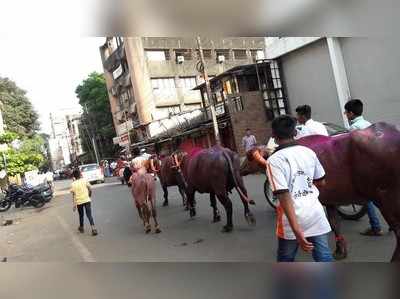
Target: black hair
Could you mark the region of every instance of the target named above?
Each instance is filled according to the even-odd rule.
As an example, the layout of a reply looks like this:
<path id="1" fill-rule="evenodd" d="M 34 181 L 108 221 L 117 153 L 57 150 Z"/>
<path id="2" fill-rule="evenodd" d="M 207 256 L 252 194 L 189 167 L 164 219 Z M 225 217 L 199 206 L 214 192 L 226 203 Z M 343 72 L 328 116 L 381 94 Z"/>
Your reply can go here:
<path id="1" fill-rule="evenodd" d="M 73 176 L 75 179 L 79 179 L 81 177 L 81 173 L 79 169 L 74 169 L 73 172 Z"/>
<path id="2" fill-rule="evenodd" d="M 281 115 L 273 120 L 272 123 L 272 129 L 273 135 L 279 139 L 289 139 L 294 137 L 295 136 L 296 128 L 296 119 L 288 115 Z"/>
<path id="3" fill-rule="evenodd" d="M 250 128 L 246 128 L 246 131 L 251 131 L 251 129 Z"/>
<path id="4" fill-rule="evenodd" d="M 357 116 L 361 116 L 363 113 L 363 104 L 361 100 L 357 99 L 352 99 L 346 103 L 344 107 L 347 112 L 351 112 L 355 114 Z"/>
<path id="5" fill-rule="evenodd" d="M 298 106 L 295 111 L 300 115 L 305 117 L 306 119 L 310 119 L 311 117 L 311 115 L 312 111 L 310 106 L 308 105 L 301 105 L 303 106 Z"/>

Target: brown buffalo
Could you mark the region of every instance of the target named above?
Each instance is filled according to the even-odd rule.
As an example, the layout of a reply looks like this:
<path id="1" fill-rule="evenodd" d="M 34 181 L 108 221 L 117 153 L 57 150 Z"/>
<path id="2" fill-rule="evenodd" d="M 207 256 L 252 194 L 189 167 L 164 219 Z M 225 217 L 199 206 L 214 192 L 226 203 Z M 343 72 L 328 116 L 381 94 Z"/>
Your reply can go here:
<path id="1" fill-rule="evenodd" d="M 180 194 L 181 193 L 183 204 L 187 208 L 185 191 L 185 187 L 182 181 L 177 176 L 178 169 L 173 156 L 168 156 L 161 159 L 156 158 L 158 157 L 153 158 L 153 164 L 156 170 L 157 176 L 159 177 L 160 183 L 162 187 L 164 195 L 164 199 L 163 206 L 168 206 L 169 202 L 168 201 L 168 187 L 177 186 Z"/>
<path id="2" fill-rule="evenodd" d="M 130 178 L 131 188 L 132 194 L 134 201 L 136 207 L 140 218 L 142 219 L 145 231 L 147 233 L 151 232 L 151 227 L 150 218 L 153 217 L 154 223 L 154 229 L 157 234 L 161 232 L 157 219 L 155 200 L 156 200 L 155 183 L 154 179 L 152 175 L 148 173 L 143 168 L 141 170 L 134 172 Z"/>
<path id="3" fill-rule="evenodd" d="M 216 202 L 216 196 L 226 210 L 227 219 L 227 223 L 223 228 L 223 232 L 229 232 L 233 230 L 232 215 L 232 203 L 228 195 L 234 187 L 238 192 L 243 203 L 245 217 L 249 224 L 255 224 L 255 219 L 249 208 L 248 204 L 254 204 L 254 201 L 249 201 L 247 197 L 247 192 L 242 178 L 239 172 L 240 164 L 238 154 L 226 148 L 217 146 L 207 149 L 194 149 L 189 153 L 178 153 L 174 158 L 178 167 L 178 176 L 184 184 L 188 202 L 191 217 L 196 216 L 194 195 L 196 191 L 202 193 L 209 193 L 211 205 L 213 209 L 214 222 L 220 221 L 220 217 Z"/>
<path id="4" fill-rule="evenodd" d="M 340 258 L 345 258 L 347 253 L 345 241 L 340 232 L 339 218 L 336 211 L 336 205 L 365 204 L 370 200 L 374 200 L 388 224 L 395 233 L 396 237 L 396 247 L 391 261 L 400 261 L 400 136 L 400 127 L 382 123 L 377 123 L 366 129 L 331 137 L 319 136 L 309 136 L 298 140 L 298 143 L 314 150 L 326 171 L 326 186 L 320 190 L 320 200 L 327 208 L 329 221 L 336 236 L 336 247 L 335 257 Z M 265 154 L 264 148 L 254 150 L 255 161 L 247 161 L 247 165 L 240 171 L 244 175 L 254 172 L 256 168 L 255 163 L 263 163 L 262 159 L 256 159 L 261 155 Z"/>

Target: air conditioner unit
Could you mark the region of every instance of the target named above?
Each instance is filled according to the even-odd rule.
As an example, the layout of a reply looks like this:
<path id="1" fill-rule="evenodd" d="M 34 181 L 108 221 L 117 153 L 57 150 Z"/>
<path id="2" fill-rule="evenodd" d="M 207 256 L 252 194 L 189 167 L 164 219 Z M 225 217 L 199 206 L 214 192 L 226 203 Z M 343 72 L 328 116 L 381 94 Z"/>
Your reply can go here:
<path id="1" fill-rule="evenodd" d="M 183 63 L 185 59 L 184 60 L 184 56 L 180 55 L 179 54 L 176 58 L 178 64 L 182 64 Z"/>
<path id="2" fill-rule="evenodd" d="M 257 60 L 261 60 L 266 58 L 265 57 L 264 51 L 257 51 L 256 58 Z"/>
<path id="3" fill-rule="evenodd" d="M 225 56 L 223 55 L 219 55 L 217 58 L 217 62 L 219 63 L 223 63 L 225 60 Z"/>

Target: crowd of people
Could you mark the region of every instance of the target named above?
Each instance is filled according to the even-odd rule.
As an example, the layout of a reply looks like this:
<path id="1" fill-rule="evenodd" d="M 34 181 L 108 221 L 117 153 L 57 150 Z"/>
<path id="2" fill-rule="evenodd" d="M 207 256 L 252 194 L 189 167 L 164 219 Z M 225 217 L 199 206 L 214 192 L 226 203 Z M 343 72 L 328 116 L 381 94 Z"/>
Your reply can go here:
<path id="1" fill-rule="evenodd" d="M 316 154 L 311 149 L 297 144 L 296 139 L 312 135 L 319 135 L 328 136 L 327 130 L 323 124 L 312 119 L 312 110 L 310 106 L 304 105 L 296 108 L 296 118 L 288 115 L 278 117 L 272 121 L 272 135 L 275 145 L 274 151 L 265 162 L 266 173 L 271 184 L 273 192 L 278 198 L 276 233 L 278 240 L 277 260 L 286 262 L 294 261 L 299 246 L 305 251 L 311 253 L 315 261 L 328 262 L 333 260 L 332 254 L 328 244 L 328 234 L 331 228 L 319 199 L 319 189 L 325 185 L 325 171 Z M 154 231 L 158 234 L 161 230 L 156 218 L 155 199 L 155 179 L 150 173 L 155 171 L 150 155 L 143 151 L 130 161 L 120 159 L 115 162 L 104 164 L 105 169 L 109 168 L 111 173 L 119 170 L 120 174 L 132 189 L 132 194 L 139 216 L 143 221 L 144 229 L 147 234 L 151 231 L 150 216 L 154 218 Z M 94 225 L 90 204 L 91 189 L 90 185 L 80 177 L 79 171 L 74 171 L 75 180 L 72 185 L 71 191 L 73 195 L 73 208 L 79 211 L 79 231 L 83 233 L 83 215 L 85 210 L 92 228 L 92 234 L 96 235 L 97 231 Z M 345 113 L 350 125 L 350 130 L 364 129 L 372 124 L 363 118 L 363 103 L 356 98 L 346 103 L 344 107 Z M 382 231 L 372 199 L 368 204 L 368 214 L 371 226 L 360 234 L 369 236 L 382 236 Z M 242 145 L 246 152 L 257 146 L 257 139 L 248 128 L 242 140 Z"/>

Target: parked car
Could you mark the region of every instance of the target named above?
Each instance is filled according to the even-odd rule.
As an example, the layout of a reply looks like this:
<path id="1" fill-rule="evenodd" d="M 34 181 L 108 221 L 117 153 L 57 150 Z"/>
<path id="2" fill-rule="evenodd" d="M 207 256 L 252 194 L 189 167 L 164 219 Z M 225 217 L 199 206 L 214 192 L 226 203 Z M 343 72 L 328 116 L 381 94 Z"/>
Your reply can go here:
<path id="1" fill-rule="evenodd" d="M 323 122 L 323 123 L 326 128 L 328 132 L 329 136 L 332 136 L 344 133 L 347 133 L 348 131 L 347 129 L 338 125 L 327 122 Z"/>
<path id="2" fill-rule="evenodd" d="M 95 164 L 85 164 L 87 165 L 83 165 L 79 166 L 83 179 L 84 178 L 91 183 L 104 183 L 105 179 L 105 177 L 103 171 L 99 165 Z"/>

